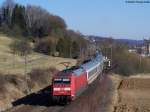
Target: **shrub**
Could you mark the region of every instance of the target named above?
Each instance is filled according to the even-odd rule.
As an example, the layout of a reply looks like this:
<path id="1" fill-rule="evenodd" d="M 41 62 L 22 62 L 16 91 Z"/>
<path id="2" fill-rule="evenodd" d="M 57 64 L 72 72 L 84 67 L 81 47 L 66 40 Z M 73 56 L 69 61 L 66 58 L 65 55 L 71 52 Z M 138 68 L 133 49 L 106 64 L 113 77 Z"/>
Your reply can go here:
<path id="1" fill-rule="evenodd" d="M 58 70 L 52 67 L 51 68 L 43 70 L 44 69 L 33 69 L 29 74 L 30 78 L 33 83 L 37 83 L 40 87 L 42 86 L 46 86 L 51 83 L 51 80 L 52 76 L 58 72 Z"/>
<path id="2" fill-rule="evenodd" d="M 11 84 L 13 86 L 11 87 L 17 88 L 19 88 L 17 89 L 24 93 L 26 90 L 27 92 L 27 85 L 28 87 L 26 80 L 25 82 L 25 77 L 16 75 L 8 74 L 6 75 L 0 75 L 0 86 L 1 90 L 0 88 L 1 92 L 2 92 L 6 94 L 6 93 L 9 88 L 9 86 L 6 87 L 7 84 Z"/>
<path id="3" fill-rule="evenodd" d="M 112 63 L 114 66 L 114 64 L 118 66 L 114 68 L 113 72 L 117 73 L 118 74 L 124 75 L 126 76 L 135 74 L 140 73 L 150 73 L 150 59 L 145 57 L 141 57 L 139 54 L 133 53 L 129 53 L 128 50 L 128 46 L 120 43 L 118 43 L 115 41 L 114 40 L 109 42 L 109 40 L 107 41 L 100 44 L 100 45 L 103 55 L 107 56 L 108 58 L 112 59 Z"/>
<path id="4" fill-rule="evenodd" d="M 126 50 L 119 52 L 115 52 L 113 56 L 113 62 L 117 64 L 118 65 L 114 71 L 116 73 L 124 75 L 130 75 L 138 73 L 146 73 L 150 72 L 150 60 L 146 58 L 139 56 L 138 54 L 130 53 L 127 51 Z"/>
<path id="5" fill-rule="evenodd" d="M 55 52 L 55 46 L 56 48 L 55 41 L 57 40 L 53 39 L 53 36 L 52 38 L 48 37 L 49 38 L 42 39 L 38 42 L 35 44 L 35 48 L 34 49 L 36 52 L 43 53 L 47 55 L 53 55 Z"/>
<path id="6" fill-rule="evenodd" d="M 16 53 L 22 56 L 24 56 L 30 54 L 32 50 L 30 43 L 28 41 L 24 40 L 19 41 L 15 40 L 14 42 L 10 44 L 10 49 L 11 47 L 12 52 L 16 54 Z"/>

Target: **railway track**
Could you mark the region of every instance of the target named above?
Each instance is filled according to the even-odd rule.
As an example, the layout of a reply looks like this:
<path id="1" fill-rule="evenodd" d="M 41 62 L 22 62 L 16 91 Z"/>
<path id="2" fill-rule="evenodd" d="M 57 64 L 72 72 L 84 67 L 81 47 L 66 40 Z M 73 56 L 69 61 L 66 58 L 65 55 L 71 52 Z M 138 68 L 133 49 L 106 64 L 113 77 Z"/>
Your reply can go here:
<path id="1" fill-rule="evenodd" d="M 10 109 L 4 112 L 61 112 L 66 109 L 64 108 L 70 106 L 70 104 L 68 105 L 53 105 L 53 104 L 50 99 L 51 99 L 51 95 L 50 97 L 51 92 L 50 87 L 47 87 L 42 90 L 36 93 L 31 94 L 12 103 L 13 104 L 13 108 Z M 95 89 L 91 86 L 96 85 L 97 80 L 99 80 L 101 83 L 106 77 L 106 73 L 107 75 L 109 71 L 111 71 L 110 69 L 102 75 L 100 75 L 100 77 L 92 83 L 92 84 L 84 93 L 91 91 L 89 90 L 93 91 Z M 81 95 L 80 99 L 82 96 L 85 97 L 83 96 L 85 95 Z M 80 100 L 78 97 L 77 100 Z"/>

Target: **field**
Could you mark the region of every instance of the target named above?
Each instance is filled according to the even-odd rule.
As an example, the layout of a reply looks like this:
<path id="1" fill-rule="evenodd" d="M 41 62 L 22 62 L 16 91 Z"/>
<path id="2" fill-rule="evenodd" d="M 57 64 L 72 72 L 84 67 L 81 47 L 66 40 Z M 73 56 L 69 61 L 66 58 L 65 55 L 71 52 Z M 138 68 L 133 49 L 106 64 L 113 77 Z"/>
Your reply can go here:
<path id="1" fill-rule="evenodd" d="M 6 74 L 24 74 L 25 68 L 24 59 L 25 58 L 17 55 L 14 55 L 12 54 L 9 46 L 13 41 L 15 39 L 12 39 L 4 35 L 0 35 L 0 72 Z M 44 68 L 55 67 L 60 70 L 64 69 L 65 67 L 59 63 L 64 62 L 71 62 L 71 65 L 69 66 L 75 65 L 76 61 L 77 60 L 62 58 L 49 56 L 33 52 L 32 54 L 28 55 L 27 60 L 27 72 L 30 72 L 32 69 L 37 68 Z"/>
<path id="2" fill-rule="evenodd" d="M 114 111 L 112 112 L 150 112 L 150 81 L 150 77 L 148 76 L 144 76 L 140 75 L 142 76 L 138 76 L 130 77 L 120 78 L 120 82 L 117 83 L 118 87 L 117 85 L 116 91 L 118 92 L 114 92 L 115 100 L 114 107 Z"/>

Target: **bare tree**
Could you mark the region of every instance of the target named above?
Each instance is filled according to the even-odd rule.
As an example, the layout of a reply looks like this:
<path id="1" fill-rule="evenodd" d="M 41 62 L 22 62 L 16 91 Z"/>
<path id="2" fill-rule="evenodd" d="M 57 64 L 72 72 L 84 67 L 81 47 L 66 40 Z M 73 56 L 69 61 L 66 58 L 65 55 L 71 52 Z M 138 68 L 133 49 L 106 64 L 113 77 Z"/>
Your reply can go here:
<path id="1" fill-rule="evenodd" d="M 25 67 L 24 72 L 26 79 L 27 84 L 29 82 L 27 81 L 31 78 L 27 75 L 27 58 L 28 54 L 30 54 L 32 49 L 29 42 L 25 40 L 17 41 L 17 40 L 13 42 L 10 46 L 11 49 L 13 54 L 14 54 L 14 64 L 15 62 L 15 54 L 16 54 L 20 55 L 24 57 L 24 61 Z M 28 93 L 30 93 L 30 88 L 28 87 L 27 91 L 28 89 Z"/>
<path id="2" fill-rule="evenodd" d="M 39 33 L 45 33 L 45 34 L 49 32 L 50 27 L 49 20 L 49 13 L 45 10 L 39 7 L 28 5 L 26 8 L 25 14 L 26 22 L 28 29 L 30 29 L 32 32 L 34 36 L 40 37 L 42 35 Z"/>
<path id="3" fill-rule="evenodd" d="M 26 22 L 27 25 L 29 30 L 31 31 L 33 36 L 38 37 L 46 36 L 49 35 L 53 30 L 56 33 L 60 32 L 60 29 L 65 29 L 66 27 L 65 21 L 60 17 L 58 16 L 53 15 L 48 12 L 40 7 L 28 5 L 26 8 L 25 14 Z"/>
<path id="4" fill-rule="evenodd" d="M 30 54 L 32 49 L 30 45 L 26 40 L 21 40 L 23 41 L 14 41 L 10 46 L 11 49 L 14 55 L 17 54 L 21 56 L 24 56 L 25 70 L 25 75 L 27 72 L 27 58 L 28 54 Z"/>
<path id="5" fill-rule="evenodd" d="M 15 7 L 15 2 L 12 0 L 6 0 L 3 4 L 1 10 L 1 16 L 4 16 L 1 18 L 5 19 L 5 20 L 10 26 L 11 22 L 11 19 L 14 7 Z M 8 15 L 4 17 L 5 14 L 3 13 L 8 13 L 6 14 Z M 7 9 L 7 12 L 6 11 Z"/>

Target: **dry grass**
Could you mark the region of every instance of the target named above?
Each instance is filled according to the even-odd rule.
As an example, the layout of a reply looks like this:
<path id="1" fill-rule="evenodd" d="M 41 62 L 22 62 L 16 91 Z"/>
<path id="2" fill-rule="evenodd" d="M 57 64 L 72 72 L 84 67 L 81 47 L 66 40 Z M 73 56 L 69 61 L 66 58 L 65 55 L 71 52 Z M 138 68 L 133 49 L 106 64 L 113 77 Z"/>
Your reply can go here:
<path id="1" fill-rule="evenodd" d="M 20 74 L 24 74 L 24 70 L 25 66 L 24 61 L 24 57 L 19 56 L 15 55 L 15 56 L 12 54 L 9 46 L 13 41 L 13 39 L 6 36 L 0 34 L 0 80 L 0 111 L 10 108 L 12 106 L 11 103 L 12 102 L 19 98 L 23 97 L 28 91 L 28 87 L 31 91 L 29 92 L 33 92 L 38 90 L 49 85 L 50 85 L 52 76 L 57 70 L 53 68 L 58 68 L 56 69 L 61 70 L 65 68 L 64 66 L 59 63 L 64 62 L 71 62 L 71 65 L 69 66 L 72 66 L 76 64 L 76 60 L 70 59 L 61 58 L 57 57 L 53 57 L 37 53 L 34 52 L 30 55 L 28 57 L 27 62 L 28 60 L 27 66 L 27 70 L 29 78 L 30 79 L 26 80 L 26 76 Z"/>
<path id="2" fill-rule="evenodd" d="M 17 55 L 14 56 L 11 52 L 10 48 L 9 47 L 10 43 L 14 42 L 13 41 L 13 39 L 8 37 L 4 35 L 0 35 L 0 71 L 1 73 L 10 74 L 24 74 L 25 68 L 24 59 L 25 58 Z M 32 54 L 28 56 L 27 61 L 28 59 L 27 68 L 27 72 L 29 72 L 33 69 L 38 68 L 43 69 L 51 67 L 55 67 L 60 70 L 64 69 L 65 67 L 59 63 L 64 62 L 71 62 L 71 65 L 69 66 L 72 66 L 76 64 L 76 60 L 63 58 L 58 57 L 54 57 L 41 54 L 33 52 Z"/>
<path id="3" fill-rule="evenodd" d="M 27 95 L 28 94 L 33 93 L 31 92 L 39 91 L 39 90 L 48 86 L 51 84 L 52 75 L 58 72 L 59 71 L 54 68 L 50 68 L 48 69 L 44 69 L 46 70 L 40 69 L 35 69 L 31 71 L 28 75 L 28 79 L 26 76 L 16 75 L 9 74 L 5 75 L 0 75 L 0 111 L 3 110 L 5 110 L 11 107 L 11 102 L 15 101 L 20 98 Z"/>
<path id="4" fill-rule="evenodd" d="M 50 85 L 51 81 L 52 75 L 55 74 L 56 69 L 54 69 L 52 68 L 56 68 L 59 70 L 61 70 L 65 68 L 64 66 L 59 63 L 64 62 L 71 62 L 71 65 L 69 66 L 72 66 L 76 64 L 76 60 L 71 59 L 67 59 L 58 57 L 53 57 L 37 53 L 34 52 L 30 55 L 28 55 L 27 62 L 27 70 L 29 77 L 28 81 L 27 81 L 25 76 L 23 75 L 25 70 L 24 57 L 19 56 L 15 55 L 12 54 L 10 49 L 9 45 L 13 42 L 14 38 L 10 38 L 4 35 L 1 35 L 0 33 L 0 73 L 3 73 L 1 74 L 0 75 L 0 111 L 12 107 L 11 102 L 26 95 L 27 92 L 28 94 L 28 87 L 31 91 L 30 92 L 38 91 L 40 89 L 49 85 Z"/>
<path id="5" fill-rule="evenodd" d="M 48 69 L 44 69 L 46 70 L 40 69 L 34 69 L 28 74 L 30 78 L 29 87 L 31 90 L 32 91 L 36 91 L 40 89 L 44 88 L 49 85 L 51 84 L 52 76 L 58 72 L 58 70 L 54 68 L 50 68 Z"/>
<path id="6" fill-rule="evenodd" d="M 129 78 L 150 78 L 150 73 L 142 73 L 138 74 L 129 76 Z"/>
<path id="7" fill-rule="evenodd" d="M 112 85 L 112 92 L 110 100 L 111 100 L 110 104 L 109 105 L 109 110 L 108 108 L 109 111 L 107 112 L 114 112 L 114 106 L 118 104 L 118 100 L 119 94 L 118 93 L 118 89 L 120 85 L 120 83 L 122 80 L 123 76 L 121 76 L 117 74 L 113 74 L 109 75 L 110 80 L 111 79 L 113 87 Z"/>
<path id="8" fill-rule="evenodd" d="M 114 89 L 113 87 L 112 101 L 113 101 L 111 105 L 109 106 L 112 108 L 110 112 L 149 112 L 150 110 L 150 94 L 149 96 L 150 88 L 150 77 L 148 76 L 149 74 L 138 74 L 136 75 L 127 77 L 116 75 L 110 75 L 110 77 L 113 83 Z"/>
<path id="9" fill-rule="evenodd" d="M 126 111 L 133 112 L 149 112 L 150 110 L 150 93 L 149 95 L 150 91 L 150 79 L 148 78 L 125 78 L 121 83 L 121 84 L 119 88 L 119 98 L 118 105 L 116 107 L 116 111 L 114 112 L 128 112 Z"/>
<path id="10" fill-rule="evenodd" d="M 25 96 L 25 95 L 24 91 L 25 92 L 27 88 L 27 83 L 23 80 L 25 80 L 25 78 L 21 76 L 11 75 L 12 74 L 8 75 L 0 75 L 0 111 L 4 110 L 11 107 L 13 105 L 10 103 L 21 97 Z"/>

